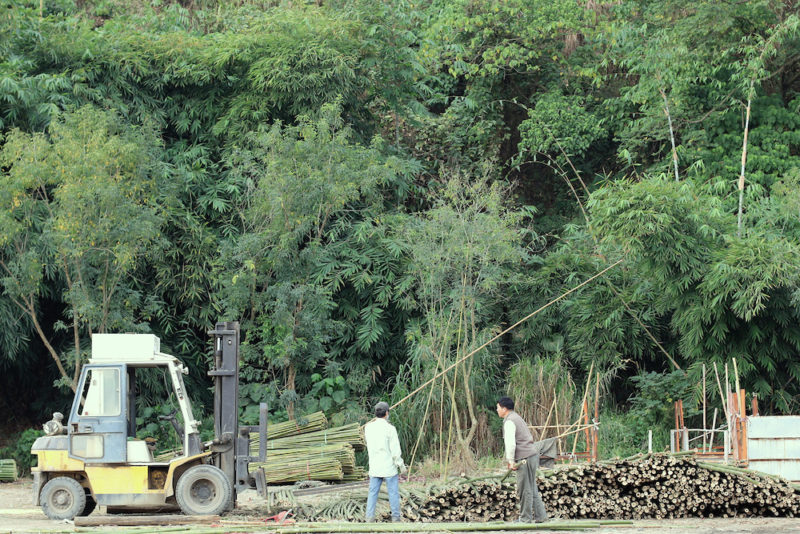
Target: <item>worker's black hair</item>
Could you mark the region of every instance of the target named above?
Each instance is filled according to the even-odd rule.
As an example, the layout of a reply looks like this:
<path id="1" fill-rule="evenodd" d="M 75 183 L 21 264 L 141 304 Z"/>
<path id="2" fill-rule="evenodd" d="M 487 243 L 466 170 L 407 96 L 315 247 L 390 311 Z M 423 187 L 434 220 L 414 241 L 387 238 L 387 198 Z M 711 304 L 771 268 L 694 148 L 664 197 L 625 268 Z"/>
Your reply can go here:
<path id="1" fill-rule="evenodd" d="M 505 396 L 500 398 L 497 402 L 497 404 L 501 406 L 510 410 L 514 410 L 515 403 L 514 402 L 510 397 Z"/>
<path id="2" fill-rule="evenodd" d="M 382 407 L 377 407 L 375 410 L 375 416 L 378 418 L 383 418 L 387 413 L 389 411 Z"/>

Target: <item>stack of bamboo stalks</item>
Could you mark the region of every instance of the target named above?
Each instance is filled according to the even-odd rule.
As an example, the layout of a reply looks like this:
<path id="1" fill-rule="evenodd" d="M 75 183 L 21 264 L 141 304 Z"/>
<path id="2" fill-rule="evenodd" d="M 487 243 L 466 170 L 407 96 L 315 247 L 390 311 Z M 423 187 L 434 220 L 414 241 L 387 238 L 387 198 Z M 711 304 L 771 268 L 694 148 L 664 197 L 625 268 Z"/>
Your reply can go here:
<path id="1" fill-rule="evenodd" d="M 15 460 L 11 459 L 0 459 L 0 481 L 12 482 L 17 480 L 17 468 Z"/>
<path id="2" fill-rule="evenodd" d="M 292 449 L 279 449 L 269 451 L 266 463 L 251 463 L 251 469 L 264 467 L 268 483 L 286 483 L 304 480 L 325 480 L 350 481 L 360 472 L 355 463 L 355 455 L 353 447 L 348 443 L 338 443 L 331 445 L 325 445 L 317 447 L 307 447 Z M 361 480 L 363 477 L 355 479 Z"/>
<path id="3" fill-rule="evenodd" d="M 673 455 L 657 454 L 639 458 L 560 467 L 550 472 L 540 472 L 539 487 L 549 515 L 573 519 L 658 519 L 696 517 L 800 517 L 800 491 L 787 482 L 776 477 L 734 467 L 698 462 L 689 455 Z M 421 496 L 410 496 L 405 499 L 404 515 L 411 519 L 423 521 L 491 521 L 516 519 L 515 485 L 490 479 L 476 480 L 436 489 Z"/>
<path id="4" fill-rule="evenodd" d="M 311 456 L 293 461 L 269 461 L 264 464 L 251 464 L 251 468 L 260 466 L 264 467 L 267 482 L 271 484 L 282 484 L 308 480 L 332 480 L 339 481 L 343 479 L 343 473 L 342 464 L 333 457 L 315 457 Z"/>
<path id="5" fill-rule="evenodd" d="M 272 424 L 269 425 L 269 439 L 277 439 L 289 436 L 302 434 L 315 431 L 327 429 L 328 422 L 323 412 L 316 412 L 311 414 L 301 417 L 296 420 Z"/>
<path id="6" fill-rule="evenodd" d="M 349 425 L 300 433 L 275 439 L 270 428 L 267 450 L 305 448 L 336 444 L 350 444 L 356 451 L 365 449 L 365 443 L 361 434 L 360 425 L 355 423 Z M 251 448 L 256 451 L 260 441 L 257 435 L 251 435 Z"/>
<path id="7" fill-rule="evenodd" d="M 318 411 L 319 418 L 316 413 L 306 417 L 308 424 L 300 425 L 281 423 L 276 439 L 275 425 L 270 426 L 267 447 L 267 461 L 263 463 L 251 463 L 251 469 L 264 468 L 268 483 L 290 483 L 303 480 L 345 481 L 354 481 L 363 480 L 366 475 L 365 470 L 355 464 L 355 450 L 362 450 L 365 446 L 359 424 L 354 424 L 326 429 L 327 423 L 322 413 Z M 260 439 L 258 435 L 251 435 L 251 450 L 258 450 Z"/>

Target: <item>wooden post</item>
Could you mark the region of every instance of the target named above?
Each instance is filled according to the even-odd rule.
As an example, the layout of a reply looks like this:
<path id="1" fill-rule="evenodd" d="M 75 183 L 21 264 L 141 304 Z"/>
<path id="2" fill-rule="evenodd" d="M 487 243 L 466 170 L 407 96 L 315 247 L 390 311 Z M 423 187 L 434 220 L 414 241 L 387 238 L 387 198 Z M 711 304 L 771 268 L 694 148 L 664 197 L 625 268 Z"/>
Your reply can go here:
<path id="1" fill-rule="evenodd" d="M 739 389 L 739 397 L 740 409 L 741 409 L 739 421 L 740 427 L 739 431 L 740 437 L 740 460 L 749 463 L 749 459 L 747 443 L 747 420 L 745 408 L 745 389 Z M 737 383 L 738 381 L 738 372 L 737 374 Z"/>
<path id="2" fill-rule="evenodd" d="M 678 431 L 680 430 L 679 416 L 678 413 L 678 401 L 674 401 L 674 410 L 675 430 Z"/>
<path id="3" fill-rule="evenodd" d="M 751 401 L 751 408 L 752 416 L 759 416 L 757 397 L 757 394 L 753 394 Z"/>

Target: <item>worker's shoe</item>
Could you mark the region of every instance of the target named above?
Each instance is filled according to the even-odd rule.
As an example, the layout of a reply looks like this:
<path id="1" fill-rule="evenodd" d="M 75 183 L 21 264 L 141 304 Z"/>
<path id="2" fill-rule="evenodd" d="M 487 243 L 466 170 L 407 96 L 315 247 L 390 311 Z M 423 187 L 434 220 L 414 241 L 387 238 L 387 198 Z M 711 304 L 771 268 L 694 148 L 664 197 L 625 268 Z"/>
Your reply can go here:
<path id="1" fill-rule="evenodd" d="M 544 523 L 549 521 L 549 518 L 546 517 L 542 519 L 537 519 L 533 522 L 536 523 Z"/>
<path id="2" fill-rule="evenodd" d="M 370 522 L 375 522 L 375 518 L 373 517 L 368 516 L 365 518 L 365 522 L 372 523 Z"/>
<path id="3" fill-rule="evenodd" d="M 392 522 L 395 523 L 400 523 L 404 522 L 403 518 L 401 517 L 394 517 L 394 515 L 391 519 Z"/>

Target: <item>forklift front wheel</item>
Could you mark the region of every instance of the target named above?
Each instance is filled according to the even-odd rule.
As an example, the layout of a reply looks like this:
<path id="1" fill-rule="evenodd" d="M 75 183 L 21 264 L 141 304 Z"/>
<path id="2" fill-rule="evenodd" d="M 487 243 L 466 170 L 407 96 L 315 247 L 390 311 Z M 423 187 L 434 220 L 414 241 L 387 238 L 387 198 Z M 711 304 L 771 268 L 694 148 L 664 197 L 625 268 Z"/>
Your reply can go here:
<path id="1" fill-rule="evenodd" d="M 72 520 L 76 516 L 81 514 L 86 506 L 86 495 L 83 487 L 74 479 L 66 477 L 58 477 L 51 480 L 44 485 L 41 495 L 41 500 L 42 510 L 48 518 L 55 520 L 61 520 L 65 519 Z"/>
<path id="2" fill-rule="evenodd" d="M 218 515 L 225 511 L 232 497 L 232 490 L 230 482 L 221 469 L 211 465 L 197 465 L 187 470 L 178 480 L 175 493 L 176 499 L 182 511 L 188 515 Z"/>

